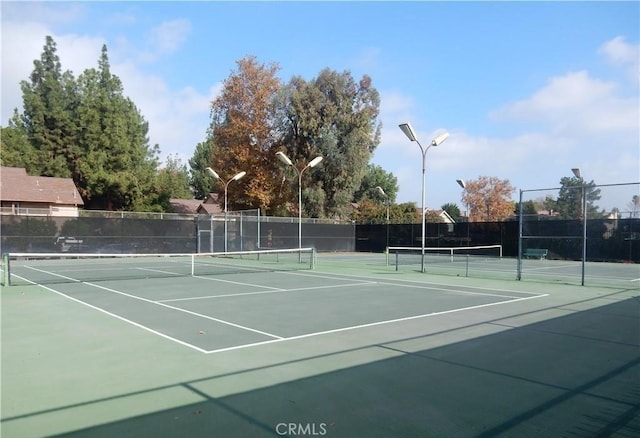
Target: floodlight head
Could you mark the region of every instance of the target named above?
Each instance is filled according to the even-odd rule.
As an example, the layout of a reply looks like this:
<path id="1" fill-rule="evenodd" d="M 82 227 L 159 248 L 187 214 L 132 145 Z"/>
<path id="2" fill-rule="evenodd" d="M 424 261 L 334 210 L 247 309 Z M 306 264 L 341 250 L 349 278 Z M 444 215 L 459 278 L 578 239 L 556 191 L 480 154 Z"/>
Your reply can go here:
<path id="1" fill-rule="evenodd" d="M 294 164 L 292 162 L 283 152 L 279 151 L 276 154 L 277 157 L 285 164 L 291 166 Z"/>
<path id="2" fill-rule="evenodd" d="M 238 173 L 231 179 L 235 181 L 236 181 L 240 179 L 246 175 L 246 172 L 244 171 L 242 171 Z"/>
<path id="3" fill-rule="evenodd" d="M 381 186 L 377 186 L 376 189 L 384 196 L 386 196 L 386 194 L 382 188 Z"/>
<path id="4" fill-rule="evenodd" d="M 403 132 L 410 140 L 411 141 L 417 141 L 417 137 L 416 137 L 411 125 L 408 121 L 399 125 L 400 128 Z"/>
<path id="5" fill-rule="evenodd" d="M 573 173 L 577 178 L 581 178 L 581 173 L 579 168 L 573 168 L 571 169 Z"/>
<path id="6" fill-rule="evenodd" d="M 211 176 L 212 176 L 217 179 L 221 179 L 220 176 L 210 167 L 208 167 L 205 169 L 207 173 Z"/>
<path id="7" fill-rule="evenodd" d="M 449 133 L 448 132 L 444 132 L 433 139 L 431 143 L 432 146 L 438 146 L 442 143 L 449 137 Z"/>
<path id="8" fill-rule="evenodd" d="M 309 161 L 308 167 L 313 167 L 320 163 L 323 159 L 323 157 L 322 156 L 318 156 L 315 158 L 310 162 Z"/>
<path id="9" fill-rule="evenodd" d="M 465 181 L 461 179 L 458 179 L 456 180 L 459 186 L 463 189 L 467 188 L 466 187 Z"/>

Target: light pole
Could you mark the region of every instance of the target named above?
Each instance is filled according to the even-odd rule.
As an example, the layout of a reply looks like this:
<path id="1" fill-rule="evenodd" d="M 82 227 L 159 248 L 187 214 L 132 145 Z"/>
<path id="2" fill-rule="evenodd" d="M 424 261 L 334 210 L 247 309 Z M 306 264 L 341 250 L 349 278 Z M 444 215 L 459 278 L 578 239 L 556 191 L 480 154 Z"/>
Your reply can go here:
<path id="1" fill-rule="evenodd" d="M 382 188 L 381 186 L 377 186 L 376 189 L 385 197 L 386 203 L 386 250 L 384 251 L 388 251 L 389 245 L 389 206 L 390 200 L 389 202 L 389 197 Z"/>
<path id="2" fill-rule="evenodd" d="M 466 207 L 467 223 L 467 246 L 471 246 L 470 239 L 470 214 L 469 205 L 466 201 L 465 203 Z M 464 190 L 466 190 L 466 186 L 465 181 L 461 179 L 457 179 L 456 181 L 460 187 Z"/>
<path id="3" fill-rule="evenodd" d="M 302 174 L 307 168 L 311 168 L 315 166 L 321 162 L 323 158 L 322 156 L 317 156 L 306 165 L 302 170 L 298 170 L 298 169 L 289 158 L 282 152 L 280 151 L 275 154 L 285 165 L 292 166 L 296 170 L 298 177 L 298 237 L 299 249 L 303 248 L 302 247 L 302 234 L 301 230 L 302 218 Z"/>
<path id="4" fill-rule="evenodd" d="M 587 224 L 586 191 L 585 182 L 581 175 L 580 168 L 572 168 L 572 173 L 580 180 L 581 188 L 581 199 L 580 216 L 582 220 L 583 224 L 582 237 L 582 251 L 581 274 L 581 285 L 585 285 L 585 264 L 586 260 L 587 240 Z"/>
<path id="5" fill-rule="evenodd" d="M 425 235 L 425 185 L 426 163 L 426 154 L 430 147 L 439 145 L 445 141 L 449 137 L 449 133 L 446 132 L 435 137 L 425 149 L 418 140 L 409 122 L 398 125 L 403 132 L 412 142 L 415 141 L 420 148 L 422 155 L 422 198 L 421 221 L 422 228 L 421 247 L 421 272 L 424 272 Z"/>
<path id="6" fill-rule="evenodd" d="M 206 170 L 208 174 L 224 183 L 224 215 L 225 213 L 224 222 L 224 252 L 228 252 L 227 233 L 227 193 L 229 184 L 233 181 L 237 181 L 246 175 L 246 172 L 244 171 L 239 172 L 226 182 L 220 177 L 218 173 L 214 171 L 211 167 L 207 167 Z"/>

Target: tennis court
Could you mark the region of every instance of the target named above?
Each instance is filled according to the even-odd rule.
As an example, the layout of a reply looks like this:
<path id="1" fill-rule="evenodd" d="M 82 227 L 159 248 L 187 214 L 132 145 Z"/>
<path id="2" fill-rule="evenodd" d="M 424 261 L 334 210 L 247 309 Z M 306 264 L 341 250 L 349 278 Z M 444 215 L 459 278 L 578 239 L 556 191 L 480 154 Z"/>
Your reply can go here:
<path id="1" fill-rule="evenodd" d="M 12 285 L 2 290 L 2 436 L 302 436 L 482 436 L 534 434 L 596 436 L 606 430 L 629 436 L 640 430 L 637 414 L 640 404 L 638 345 L 638 282 L 629 281 L 618 289 L 432 275 L 392 266 L 384 254 L 265 252 L 257 256 L 195 258 L 191 256 L 22 258 L 11 263 Z"/>
<path id="2" fill-rule="evenodd" d="M 427 248 L 425 255 L 425 270 L 434 274 L 512 280 L 518 277 L 518 260 L 513 257 L 502 257 L 502 245 L 483 246 L 464 248 Z M 563 284 L 582 284 L 583 266 L 582 261 L 521 258 L 520 263 L 520 277 L 524 280 L 542 281 Z M 584 267 L 584 284 L 626 288 L 640 282 L 640 266 L 631 263 L 585 262 Z M 391 247 L 386 264 L 399 271 L 421 270 L 420 248 Z"/>

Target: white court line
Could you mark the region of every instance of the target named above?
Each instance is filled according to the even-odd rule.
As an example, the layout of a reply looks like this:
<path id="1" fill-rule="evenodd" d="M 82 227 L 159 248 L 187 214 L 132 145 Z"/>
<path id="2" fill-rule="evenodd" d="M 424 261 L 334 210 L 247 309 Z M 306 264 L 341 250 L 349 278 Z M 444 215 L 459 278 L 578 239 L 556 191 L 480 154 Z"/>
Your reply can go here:
<path id="1" fill-rule="evenodd" d="M 115 293 L 131 298 L 175 310 L 220 323 L 267 336 L 276 339 L 282 339 L 282 337 L 266 332 L 255 329 L 230 322 L 191 311 L 141 297 L 133 295 L 120 291 L 102 286 L 89 282 L 82 281 L 52 273 L 47 271 L 36 269 L 41 272 L 50 274 L 64 278 L 79 283 L 91 286 L 100 289 Z M 41 286 L 79 302 L 83 302 L 65 294 L 34 282 L 29 281 L 30 283 Z M 122 317 L 120 319 L 130 322 L 135 325 L 139 325 L 139 324 Z M 95 307 L 87 303 L 88 306 L 96 308 Z M 111 313 L 106 311 L 105 311 L 105 313 Z"/>
<path id="2" fill-rule="evenodd" d="M 561 265 L 545 266 L 540 267 L 532 268 L 523 267 L 522 271 L 525 272 L 539 271 L 543 271 L 555 269 L 574 268 L 578 268 L 581 266 L 578 264 L 565 264 Z"/>
<path id="3" fill-rule="evenodd" d="M 405 280 L 407 279 L 396 282 L 380 281 L 376 283 L 392 286 L 401 287 L 422 287 L 437 290 L 443 292 L 447 292 L 493 296 L 511 298 L 521 298 L 506 295 L 494 294 L 482 292 L 475 292 L 463 290 L 441 288 L 444 287 L 457 287 L 459 286 L 450 284 L 431 282 L 423 282 L 415 280 Z M 466 286 L 462 285 L 458 287 L 478 290 L 487 290 L 537 296 L 542 294 L 536 292 L 531 292 L 494 288 L 474 286 Z M 332 275 L 340 275 L 344 277 L 363 278 L 371 278 L 371 276 L 367 276 L 347 274 L 332 274 L 328 275 L 316 274 L 307 274 L 295 272 L 291 272 L 290 275 L 298 275 L 332 279 L 341 279 Z"/>
<path id="4" fill-rule="evenodd" d="M 195 275 L 190 278 L 197 278 L 203 280 L 220 282 L 233 284 L 245 286 L 249 286 L 258 288 L 269 289 L 276 291 L 284 291 L 284 289 L 267 286 L 257 284 L 240 282 L 228 280 L 212 277 L 206 277 Z"/>
<path id="5" fill-rule="evenodd" d="M 198 313 L 159 302 L 140 297 L 95 284 L 88 282 L 81 282 L 84 284 L 108 291 L 126 296 L 135 299 L 158 305 L 164 307 L 210 320 L 245 330 L 261 334 L 270 337 L 278 339 L 282 339 L 282 337 L 262 331 L 223 320 Z"/>
<path id="6" fill-rule="evenodd" d="M 207 354 L 246 348 L 278 342 L 300 339 L 376 326 L 457 312 L 539 298 L 548 296 L 548 294 L 536 294 L 535 296 L 515 298 L 507 301 L 501 301 L 438 312 L 388 320 L 317 332 L 291 337 L 283 337 L 236 324 L 183 309 L 159 302 L 129 294 L 102 286 L 51 273 L 51 272 L 39 270 L 39 271 L 53 275 L 132 298 L 214 321 L 274 338 L 270 340 L 212 350 L 205 350 L 183 341 L 177 339 L 115 314 L 72 297 L 64 293 L 40 284 L 24 279 L 31 284 L 37 285 L 65 297 L 143 329 L 151 333 L 157 334 L 164 338 Z M 293 272 L 289 274 L 316 276 L 322 278 L 330 278 L 339 279 L 339 277 L 319 276 Z M 407 286 L 400 283 L 385 283 L 394 286 Z M 433 288 L 445 292 L 451 292 L 450 290 Z M 495 296 L 505 298 L 511 298 L 506 296 L 493 294 Z M 351 276 L 345 274 L 346 277 L 364 277 L 362 276 Z M 477 287 L 470 287 L 476 289 L 488 289 Z M 490 295 L 482 293 L 476 293 L 482 295 Z M 433 285 L 438 283 L 430 283 Z"/>
<path id="7" fill-rule="evenodd" d="M 15 277 L 34 285 L 36 285 L 73 301 L 125 322 L 142 329 L 146 331 L 182 345 L 193 349 L 202 353 L 208 353 L 209 351 L 196 346 L 165 334 L 133 321 L 113 313 L 106 310 L 70 296 L 64 293 L 47 286 L 37 283 L 17 275 Z"/>
<path id="8" fill-rule="evenodd" d="M 43 273 L 68 280 L 72 282 L 81 282 L 81 281 L 70 277 L 44 270 L 25 265 L 24 267 L 29 269 Z M 20 278 L 33 284 L 39 284 L 26 279 L 18 276 L 15 277 Z"/>
<path id="9" fill-rule="evenodd" d="M 250 286 L 262 288 L 267 289 L 272 289 L 275 291 L 282 291 L 283 289 L 276 288 L 268 286 L 233 281 L 216 278 L 211 278 L 195 275 L 188 277 L 196 278 L 204 280 L 215 281 L 233 284 L 246 286 Z M 159 270 L 148 268 L 136 268 L 136 269 L 155 272 L 169 274 L 179 276 L 184 276 L 184 274 L 170 272 L 168 271 Z M 162 303 L 162 300 L 158 301 Z"/>
<path id="10" fill-rule="evenodd" d="M 193 297 L 159 300 L 156 302 L 162 303 L 167 302 L 188 301 L 192 300 L 209 299 L 231 297 L 266 294 L 290 292 L 306 291 L 313 290 L 359 286 L 365 285 L 380 284 L 376 282 L 362 282 L 358 283 L 324 286 L 300 288 L 284 289 L 268 291 L 261 291 L 241 293 L 236 293 L 217 295 L 213 295 L 198 297 Z"/>
<path id="11" fill-rule="evenodd" d="M 335 329 L 317 332 L 296 336 L 241 345 L 206 351 L 206 354 L 217 353 L 227 351 L 240 349 L 279 342 L 301 339 L 335 333 L 394 323 L 435 316 L 475 309 L 498 305 L 507 304 L 526 300 L 535 299 L 548 296 L 548 294 L 542 294 L 536 296 L 524 297 L 511 300 L 466 307 L 419 315 L 382 321 Z"/>

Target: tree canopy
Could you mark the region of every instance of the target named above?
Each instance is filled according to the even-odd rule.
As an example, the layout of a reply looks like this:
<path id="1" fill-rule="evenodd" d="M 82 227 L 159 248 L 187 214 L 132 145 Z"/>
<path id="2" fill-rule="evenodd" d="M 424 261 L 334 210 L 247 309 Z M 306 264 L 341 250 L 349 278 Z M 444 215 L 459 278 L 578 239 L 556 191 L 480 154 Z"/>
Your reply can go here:
<path id="1" fill-rule="evenodd" d="M 62 64 L 57 54 L 57 45 L 51 36 L 47 36 L 40 59 L 34 61 L 34 69 L 28 79 L 21 82 L 23 97 L 23 112 L 19 113 L 16 109 L 8 127 L 2 129 L 2 148 L 0 158 L 4 166 L 25 167 L 29 174 L 72 178 L 85 202 L 85 208 L 117 210 L 156 210 L 163 209 L 160 199 L 171 195 L 160 193 L 156 184 L 159 147 L 148 145 L 148 124 L 133 102 L 123 95 L 123 88 L 120 79 L 111 73 L 106 45 L 102 47 L 97 68 L 87 69 L 76 79 L 70 71 L 62 72 Z"/>
<path id="2" fill-rule="evenodd" d="M 230 208 L 259 208 L 271 214 L 297 211 L 298 182 L 301 178 L 304 216 L 348 218 L 351 204 L 367 171 L 372 152 L 379 142 L 380 126 L 377 121 L 379 102 L 379 95 L 366 75 L 357 83 L 349 72 L 339 73 L 326 69 L 310 82 L 295 76 L 284 86 L 276 76 L 279 68 L 276 64 L 262 64 L 251 56 L 238 61 L 236 70 L 225 80 L 222 93 L 212 104 L 212 118 L 210 130 L 210 164 L 217 172 L 224 168 L 221 178 L 225 181 L 237 172 L 246 171 L 247 177 L 227 186 Z M 307 169 L 307 165 L 317 156 L 322 156 L 321 169 Z M 275 155 L 281 151 L 291 160 L 294 168 L 284 165 Z M 380 180 L 395 196 L 396 188 L 385 177 Z M 192 160 L 196 171 L 203 165 L 194 155 Z M 219 183 L 217 191 L 223 191 L 224 185 Z"/>
<path id="3" fill-rule="evenodd" d="M 466 205 L 468 205 L 470 216 L 469 220 L 475 222 L 501 221 L 514 214 L 514 205 L 511 198 L 515 189 L 511 185 L 509 180 L 502 180 L 496 177 L 482 176 L 475 180 L 466 181 L 465 187 L 462 198 Z"/>
<path id="4" fill-rule="evenodd" d="M 89 209 L 163 211 L 169 208 L 168 199 L 193 194 L 200 200 L 212 191 L 222 192 L 228 179 L 240 171 L 247 171 L 247 177 L 228 185 L 230 209 L 260 209 L 267 214 L 296 214 L 299 172 L 316 156 L 324 157 L 319 167 L 306 170 L 302 176 L 303 215 L 319 217 L 348 218 L 352 212 L 352 202 L 376 196 L 370 192 L 380 185 L 393 205 L 398 190 L 396 177 L 369 162 L 380 140 L 379 95 L 368 75 L 357 80 L 347 71 L 341 72 L 325 69 L 309 81 L 295 75 L 285 84 L 278 77 L 279 65 L 261 63 L 252 55 L 237 61 L 237 67 L 224 82 L 222 92 L 211 104 L 211 122 L 205 140 L 196 145 L 188 168 L 175 156 L 168 156 L 165 167 L 159 163 L 160 147 L 149 143 L 149 125 L 133 101 L 125 96 L 121 80 L 112 73 L 106 45 L 102 47 L 96 67 L 84 70 L 76 79 L 71 71 L 64 71 L 53 38 L 47 35 L 42 53 L 28 79 L 22 81 L 23 111 L 16 110 L 8 125 L 2 128 L 0 160 L 3 166 L 25 167 L 29 174 L 72 178 Z M 282 152 L 291 159 L 294 167 L 286 166 L 277 159 L 276 152 Z M 222 181 L 213 179 L 206 171 L 207 166 L 215 169 Z"/>
<path id="5" fill-rule="evenodd" d="M 558 196 L 555 202 L 555 209 L 559 214 L 559 218 L 564 219 L 581 219 L 584 217 L 582 205 L 582 198 L 584 194 L 586 200 L 587 212 L 587 217 L 593 218 L 598 215 L 598 208 L 594 201 L 600 200 L 600 189 L 597 189 L 593 180 L 588 183 L 579 177 L 572 176 L 561 178 L 560 182 L 561 186 Z"/>

